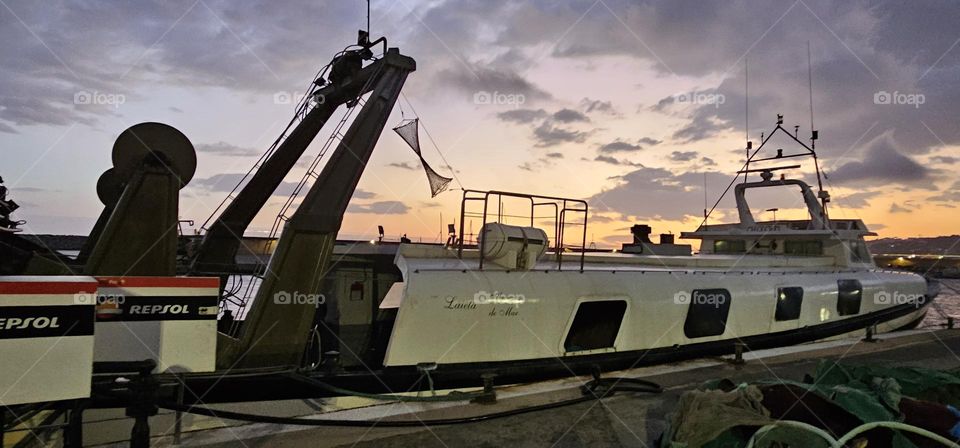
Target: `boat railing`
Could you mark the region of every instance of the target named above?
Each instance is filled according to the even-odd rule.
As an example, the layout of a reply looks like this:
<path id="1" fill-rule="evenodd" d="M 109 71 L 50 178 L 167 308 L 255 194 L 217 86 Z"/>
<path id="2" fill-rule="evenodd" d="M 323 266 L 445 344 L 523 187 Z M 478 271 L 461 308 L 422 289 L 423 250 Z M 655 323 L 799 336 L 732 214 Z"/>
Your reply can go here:
<path id="1" fill-rule="evenodd" d="M 484 225 L 493 217 L 502 224 L 504 218 L 529 219 L 529 227 L 535 227 L 536 219 L 552 218 L 553 226 L 553 249 L 558 271 L 563 265 L 563 254 L 567 249 L 580 253 L 579 268 L 583 272 L 586 248 L 588 204 L 585 200 L 492 190 L 486 191 L 465 189 L 462 196 L 458 246 L 457 254 L 459 258 L 463 258 L 465 221 L 472 217 L 481 218 L 481 233 Z M 525 199 L 529 201 L 529 215 L 504 214 L 504 198 Z M 582 234 L 579 244 L 568 246 L 563 245 L 567 226 L 580 226 Z M 479 269 L 483 270 L 484 260 L 483 254 L 485 239 L 479 235 L 477 244 L 481 255 L 479 259 Z M 482 202 L 482 212 L 468 211 L 469 206 Z M 582 215 L 582 222 L 567 222 L 571 215 Z M 553 215 L 537 216 L 537 212 L 545 208 Z M 496 207 L 496 212 L 490 212 L 491 200 Z"/>

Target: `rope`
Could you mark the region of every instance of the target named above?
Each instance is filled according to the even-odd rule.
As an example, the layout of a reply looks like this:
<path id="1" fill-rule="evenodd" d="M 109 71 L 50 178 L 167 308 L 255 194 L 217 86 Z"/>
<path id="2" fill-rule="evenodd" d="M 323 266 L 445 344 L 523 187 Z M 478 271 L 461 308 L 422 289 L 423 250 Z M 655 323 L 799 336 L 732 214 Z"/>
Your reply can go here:
<path id="1" fill-rule="evenodd" d="M 899 422 L 886 421 L 866 423 L 855 428 L 835 442 L 833 446 L 837 448 L 842 448 L 848 442 L 861 433 L 880 427 L 910 432 L 926 437 L 948 447 L 960 448 L 958 444 L 930 431 L 914 426 Z"/>
<path id="2" fill-rule="evenodd" d="M 445 395 L 423 396 L 410 396 L 391 394 L 378 394 L 368 393 L 341 388 L 306 376 L 296 375 L 291 378 L 340 396 L 351 396 L 386 401 L 413 402 L 447 402 L 468 401 L 485 395 L 481 392 L 470 392 L 452 391 Z M 433 390 L 431 383 L 431 391 Z"/>
<path id="3" fill-rule="evenodd" d="M 760 428 L 749 440 L 746 448 L 753 448 L 758 438 L 762 438 L 769 431 L 779 426 L 786 427 L 790 427 L 807 431 L 813 433 L 827 441 L 834 448 L 842 448 L 854 438 L 864 432 L 880 427 L 909 432 L 923 436 L 946 446 L 954 448 L 960 448 L 958 444 L 930 431 L 914 426 L 899 422 L 888 421 L 872 422 L 863 424 L 851 430 L 839 439 L 835 439 L 829 434 L 817 427 L 805 423 L 794 421 L 779 421 L 774 423 Z"/>

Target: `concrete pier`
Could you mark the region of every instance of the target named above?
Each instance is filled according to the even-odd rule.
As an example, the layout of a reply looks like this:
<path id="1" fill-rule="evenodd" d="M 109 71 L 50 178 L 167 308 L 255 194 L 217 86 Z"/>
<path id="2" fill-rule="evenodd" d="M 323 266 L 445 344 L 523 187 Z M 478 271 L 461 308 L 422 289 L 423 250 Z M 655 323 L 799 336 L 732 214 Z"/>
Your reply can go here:
<path id="1" fill-rule="evenodd" d="M 182 446 L 248 447 L 342 447 L 444 447 L 469 446 L 590 447 L 594 446 L 651 447 L 664 429 L 668 413 L 674 410 L 681 394 L 711 379 L 728 378 L 738 383 L 766 379 L 802 380 L 804 374 L 812 374 L 821 359 L 833 359 L 852 364 L 879 364 L 891 366 L 918 366 L 937 369 L 960 369 L 960 330 L 916 331 L 880 335 L 878 343 L 865 343 L 856 338 L 746 353 L 744 365 L 734 365 L 731 357 L 707 359 L 607 373 L 605 377 L 643 378 L 661 384 L 666 390 L 660 395 L 620 393 L 608 398 L 544 411 L 461 425 L 405 428 L 368 428 L 313 427 L 225 422 L 229 427 L 188 432 L 182 435 Z M 576 377 L 553 381 L 499 388 L 497 403 L 488 405 L 452 403 L 388 403 L 315 415 L 309 418 L 344 419 L 423 420 L 474 416 L 579 397 L 579 387 L 590 378 Z M 271 405 L 252 411 L 255 405 L 244 404 L 244 412 L 270 413 Z M 154 446 L 171 446 L 172 437 L 156 438 Z"/>

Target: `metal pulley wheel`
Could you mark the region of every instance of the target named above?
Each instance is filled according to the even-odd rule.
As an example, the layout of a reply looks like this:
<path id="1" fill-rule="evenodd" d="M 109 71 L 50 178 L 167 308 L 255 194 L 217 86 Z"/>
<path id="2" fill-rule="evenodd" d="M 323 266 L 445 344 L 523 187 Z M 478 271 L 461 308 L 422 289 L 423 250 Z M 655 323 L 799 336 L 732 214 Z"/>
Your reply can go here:
<path id="1" fill-rule="evenodd" d="M 187 185 L 194 175 L 197 167 L 197 161 L 196 152 L 192 144 L 186 136 L 174 127 L 165 124 L 153 122 L 145 122 L 133 126 L 122 132 L 115 142 L 112 153 L 112 159 L 116 176 L 121 183 L 126 183 L 148 156 L 153 155 L 159 162 L 179 179 L 181 188 Z"/>
<path id="2" fill-rule="evenodd" d="M 99 178 L 96 185 L 96 191 L 99 198 L 104 205 L 108 207 L 115 206 L 123 192 L 124 182 L 118 176 L 115 168 L 110 168 L 103 173 Z"/>

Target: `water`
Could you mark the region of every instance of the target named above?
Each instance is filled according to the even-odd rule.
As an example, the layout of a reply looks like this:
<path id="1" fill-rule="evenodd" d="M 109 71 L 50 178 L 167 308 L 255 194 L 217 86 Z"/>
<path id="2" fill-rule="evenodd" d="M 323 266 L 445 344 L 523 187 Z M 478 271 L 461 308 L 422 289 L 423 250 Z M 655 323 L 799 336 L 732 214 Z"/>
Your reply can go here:
<path id="1" fill-rule="evenodd" d="M 920 327 L 943 327 L 946 323 L 946 316 L 960 318 L 960 279 L 941 279 L 941 292 L 934 302 L 931 309 L 927 314 Z"/>

